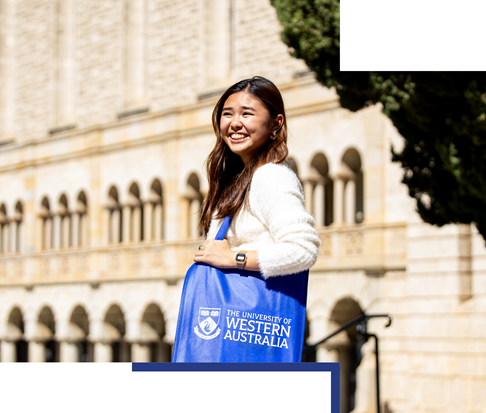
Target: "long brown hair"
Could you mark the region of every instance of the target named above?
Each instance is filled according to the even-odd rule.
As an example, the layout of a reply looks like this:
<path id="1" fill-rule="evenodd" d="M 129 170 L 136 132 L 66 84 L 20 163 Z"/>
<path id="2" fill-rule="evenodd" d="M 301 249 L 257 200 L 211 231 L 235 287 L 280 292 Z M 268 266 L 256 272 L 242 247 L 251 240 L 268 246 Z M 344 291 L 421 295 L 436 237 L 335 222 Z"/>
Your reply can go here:
<path id="1" fill-rule="evenodd" d="M 262 77 L 257 76 L 250 79 L 243 80 L 238 82 L 226 90 L 217 103 L 212 114 L 212 122 L 216 137 L 216 144 L 206 161 L 206 169 L 209 182 L 209 189 L 208 196 L 203 204 L 201 218 L 199 225 L 205 234 L 209 232 L 210 223 L 213 218 L 220 219 L 230 215 L 235 216 L 247 201 L 253 175 L 259 167 L 268 163 L 281 163 L 285 161 L 288 155 L 287 140 L 287 129 L 284 105 L 282 97 L 276 86 L 270 81 Z M 270 119 L 276 119 L 280 113 L 284 119 L 274 139 L 269 139 L 259 150 L 245 166 L 240 156 L 233 153 L 226 144 L 223 139 L 220 128 L 220 122 L 224 104 L 230 95 L 243 91 L 247 92 L 259 100 L 269 112 Z"/>

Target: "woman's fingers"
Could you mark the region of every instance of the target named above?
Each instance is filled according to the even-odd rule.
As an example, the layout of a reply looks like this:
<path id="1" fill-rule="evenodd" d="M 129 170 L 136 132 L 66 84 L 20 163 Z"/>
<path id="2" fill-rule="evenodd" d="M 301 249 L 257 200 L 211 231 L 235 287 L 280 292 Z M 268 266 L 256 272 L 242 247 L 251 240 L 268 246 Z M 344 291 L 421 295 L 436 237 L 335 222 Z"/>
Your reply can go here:
<path id="1" fill-rule="evenodd" d="M 212 240 L 208 240 L 202 244 L 199 250 L 199 246 L 195 253 L 194 260 L 196 262 L 204 262 L 216 266 L 227 267 L 228 265 L 227 258 L 228 252 L 231 252 L 228 241 L 227 240 L 219 241 Z"/>

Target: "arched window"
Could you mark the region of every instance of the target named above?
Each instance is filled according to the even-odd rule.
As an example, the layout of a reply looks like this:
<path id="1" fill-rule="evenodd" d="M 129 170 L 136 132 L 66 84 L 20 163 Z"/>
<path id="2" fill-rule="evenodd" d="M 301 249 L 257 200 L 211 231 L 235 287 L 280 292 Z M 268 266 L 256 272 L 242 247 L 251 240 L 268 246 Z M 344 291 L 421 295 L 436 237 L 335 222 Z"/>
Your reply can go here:
<path id="1" fill-rule="evenodd" d="M 3 203 L 0 207 L 0 253 L 4 253 L 3 254 L 8 252 L 8 224 L 7 211 L 6 207 Z"/>
<path id="2" fill-rule="evenodd" d="M 108 196 L 109 223 L 109 244 L 116 244 L 122 242 L 122 237 L 123 223 L 122 219 L 121 206 L 119 202 L 118 193 L 116 187 L 112 186 L 109 191 Z"/>
<path id="3" fill-rule="evenodd" d="M 148 240 L 158 241 L 165 238 L 164 223 L 165 225 L 164 209 L 162 185 L 158 179 L 155 179 L 152 184 L 150 190 L 150 196 L 149 203 L 150 207 L 148 210 L 149 214 L 146 218 L 147 220 L 147 234 L 145 234 Z"/>
<path id="4" fill-rule="evenodd" d="M 74 246 L 85 247 L 88 245 L 88 204 L 86 196 L 84 192 L 85 191 L 81 191 L 77 199 L 77 204 L 76 213 L 72 215 L 74 220 L 73 227 L 73 242 Z"/>
<path id="5" fill-rule="evenodd" d="M 23 208 L 22 204 L 19 200 L 16 204 L 15 211 L 14 219 L 15 223 L 15 235 L 14 248 L 14 252 L 22 252 L 23 238 Z"/>
<path id="6" fill-rule="evenodd" d="M 67 248 L 72 246 L 71 229 L 71 215 L 69 210 L 68 205 L 67 197 L 63 194 L 60 198 L 59 203 L 59 217 L 57 218 L 59 221 L 59 228 L 56 228 L 59 232 L 57 236 L 59 237 L 59 244 L 60 248 Z"/>
<path id="7" fill-rule="evenodd" d="M 310 175 L 307 183 L 308 188 L 306 196 L 312 198 L 306 202 L 311 202 L 311 208 L 312 213 L 315 218 L 317 226 L 330 225 L 333 221 L 333 181 L 329 176 L 329 164 L 326 156 L 321 153 L 315 155 L 311 162 Z"/>
<path id="8" fill-rule="evenodd" d="M 130 221 L 129 228 L 129 240 L 132 242 L 139 242 L 143 240 L 144 236 L 144 232 L 143 223 L 144 219 L 143 214 L 143 206 L 142 202 L 140 198 L 140 193 L 138 185 L 134 183 L 130 186 L 129 193 Z"/>
<path id="9" fill-rule="evenodd" d="M 198 237 L 202 235 L 201 231 L 198 228 L 200 218 L 202 202 L 203 202 L 203 197 L 200 191 L 200 183 L 198 178 L 196 174 L 192 173 L 189 177 L 187 182 L 186 191 L 186 199 L 188 203 L 187 230 L 186 236 L 191 237 Z"/>
<path id="10" fill-rule="evenodd" d="M 51 249 L 53 245 L 53 232 L 52 227 L 53 217 L 50 209 L 50 205 L 47 197 L 44 197 L 41 203 L 41 211 L 40 215 L 42 222 L 42 249 L 47 250 Z"/>
<path id="11" fill-rule="evenodd" d="M 356 149 L 352 148 L 347 150 L 343 156 L 341 169 L 344 180 L 343 206 L 344 218 L 344 222 L 351 224 L 363 222 L 364 215 L 363 210 L 363 174 L 361 168 L 361 158 Z"/>

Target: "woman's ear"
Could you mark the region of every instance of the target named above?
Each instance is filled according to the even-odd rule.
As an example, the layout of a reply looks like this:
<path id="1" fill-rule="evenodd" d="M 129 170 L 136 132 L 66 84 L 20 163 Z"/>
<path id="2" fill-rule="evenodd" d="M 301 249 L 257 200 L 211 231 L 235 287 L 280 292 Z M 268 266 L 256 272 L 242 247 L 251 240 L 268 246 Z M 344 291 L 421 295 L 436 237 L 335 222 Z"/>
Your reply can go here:
<path id="1" fill-rule="evenodd" d="M 272 129 L 272 133 L 274 132 L 278 132 L 281 128 L 283 126 L 284 118 L 282 114 L 278 114 L 280 115 L 277 115 L 274 125 Z"/>

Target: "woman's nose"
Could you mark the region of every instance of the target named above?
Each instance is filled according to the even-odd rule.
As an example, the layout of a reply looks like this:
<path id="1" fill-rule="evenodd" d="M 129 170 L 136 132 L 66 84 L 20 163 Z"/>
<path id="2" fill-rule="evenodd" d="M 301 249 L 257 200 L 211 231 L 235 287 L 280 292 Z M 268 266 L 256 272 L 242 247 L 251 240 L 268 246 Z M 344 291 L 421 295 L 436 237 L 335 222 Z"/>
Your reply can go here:
<path id="1" fill-rule="evenodd" d="M 237 129 L 241 128 L 242 124 L 240 118 L 237 116 L 235 116 L 232 120 L 230 125 L 232 129 Z"/>

